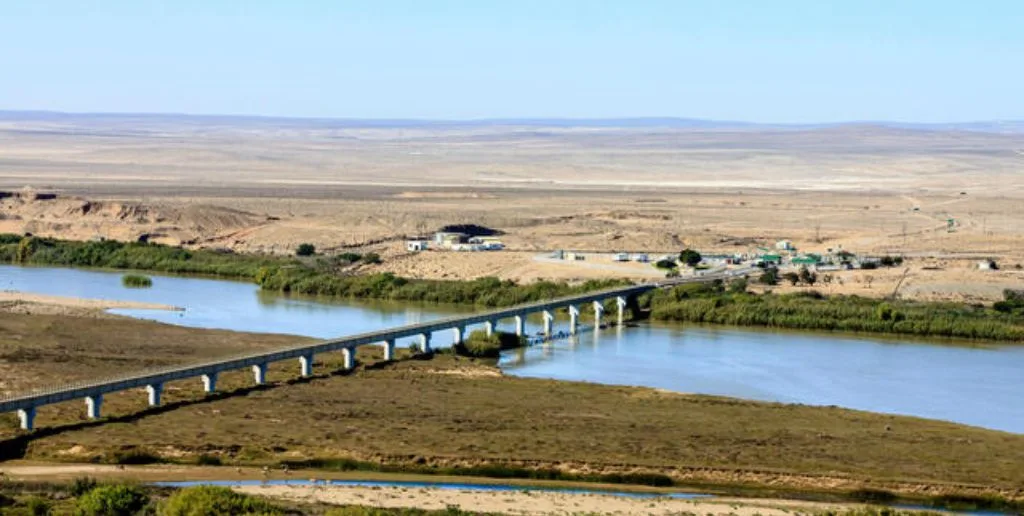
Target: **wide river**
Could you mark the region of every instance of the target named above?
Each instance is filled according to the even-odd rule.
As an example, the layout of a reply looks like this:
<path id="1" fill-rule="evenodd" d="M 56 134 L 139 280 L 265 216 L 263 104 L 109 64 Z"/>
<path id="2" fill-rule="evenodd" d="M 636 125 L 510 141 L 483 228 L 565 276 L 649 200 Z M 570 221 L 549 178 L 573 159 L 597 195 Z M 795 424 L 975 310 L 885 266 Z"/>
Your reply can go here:
<path id="1" fill-rule="evenodd" d="M 818 334 L 644 323 L 630 328 L 583 332 L 579 337 L 503 354 L 499 365 L 510 375 L 645 386 L 684 392 L 711 394 L 760 400 L 835 406 L 947 420 L 1024 434 L 1024 346 L 966 346 L 947 343 L 874 338 L 834 334 Z M 192 278 L 153 276 L 153 288 L 129 289 L 121 286 L 121 273 L 67 269 L 0 266 L 0 290 L 97 299 L 156 303 L 181 307 L 183 311 L 137 310 L 111 310 L 116 313 L 184 326 L 293 334 L 324 338 L 341 336 L 467 312 L 466 308 L 408 303 L 332 301 L 269 294 L 248 283 Z M 451 344 L 449 331 L 434 335 L 435 346 Z M 539 329 L 539 320 L 531 322 L 531 332 Z"/>

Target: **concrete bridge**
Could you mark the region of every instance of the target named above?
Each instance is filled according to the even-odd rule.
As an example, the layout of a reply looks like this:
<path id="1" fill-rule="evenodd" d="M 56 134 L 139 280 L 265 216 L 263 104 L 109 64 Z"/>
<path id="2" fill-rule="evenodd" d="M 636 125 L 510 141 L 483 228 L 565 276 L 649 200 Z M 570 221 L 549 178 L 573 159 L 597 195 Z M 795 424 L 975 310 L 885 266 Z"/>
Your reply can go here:
<path id="1" fill-rule="evenodd" d="M 383 347 L 385 360 L 393 360 L 396 340 L 411 337 L 418 338 L 419 351 L 431 353 L 431 337 L 436 332 L 453 331 L 456 344 L 466 337 L 468 326 L 483 325 L 488 335 L 496 330 L 499 320 L 514 319 L 516 334 L 524 335 L 526 317 L 539 312 L 543 317 L 543 334 L 552 335 L 556 310 L 567 308 L 569 313 L 569 334 L 578 333 L 581 310 L 593 309 L 596 326 L 600 326 L 605 316 L 605 301 L 615 300 L 615 323 L 622 325 L 625 311 L 637 295 L 651 290 L 694 282 L 708 282 L 740 275 L 734 271 L 704 276 L 672 279 L 657 283 L 650 283 L 614 288 L 470 315 L 453 317 L 292 347 L 224 358 L 209 362 L 151 370 L 114 377 L 83 381 L 37 389 L 31 392 L 0 397 L 0 413 L 17 411 L 22 429 L 33 430 L 37 407 L 78 399 L 85 399 L 88 418 L 100 418 L 103 396 L 108 393 L 145 387 L 150 407 L 160 405 L 163 387 L 166 382 L 200 377 L 206 393 L 214 392 L 220 372 L 250 368 L 256 385 L 264 384 L 269 364 L 286 360 L 299 360 L 302 377 L 311 376 L 315 355 L 341 351 L 345 369 L 355 367 L 355 351 L 360 346 L 375 345 Z"/>

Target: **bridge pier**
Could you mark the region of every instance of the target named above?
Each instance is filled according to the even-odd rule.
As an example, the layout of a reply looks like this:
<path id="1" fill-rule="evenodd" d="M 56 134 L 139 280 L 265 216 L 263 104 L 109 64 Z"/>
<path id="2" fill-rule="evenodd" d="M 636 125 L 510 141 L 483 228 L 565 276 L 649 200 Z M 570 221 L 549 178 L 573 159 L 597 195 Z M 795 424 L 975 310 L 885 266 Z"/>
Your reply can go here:
<path id="1" fill-rule="evenodd" d="M 431 345 L 431 333 L 424 333 L 420 335 L 421 345 L 421 353 L 429 354 L 433 352 Z"/>
<path id="2" fill-rule="evenodd" d="M 488 337 L 492 336 L 496 330 L 497 322 L 495 321 L 487 321 L 484 323 L 485 327 L 485 332 Z"/>
<path id="3" fill-rule="evenodd" d="M 626 298 L 621 296 L 616 296 L 617 314 L 617 326 L 623 326 L 624 322 L 624 313 L 626 308 L 628 304 Z"/>
<path id="4" fill-rule="evenodd" d="M 30 408 L 20 409 L 17 411 L 20 423 L 20 429 L 32 431 L 34 428 L 34 421 L 36 413 L 36 407 L 28 407 Z"/>
<path id="5" fill-rule="evenodd" d="M 217 373 L 210 373 L 200 376 L 203 384 L 204 390 L 207 393 L 212 393 L 216 391 L 216 386 L 218 375 Z"/>
<path id="6" fill-rule="evenodd" d="M 252 366 L 252 370 L 255 384 L 260 385 L 264 384 L 266 380 L 266 375 L 268 364 L 265 363 L 261 364 L 257 364 Z"/>
<path id="7" fill-rule="evenodd" d="M 384 355 L 384 361 L 390 361 L 394 360 L 395 348 L 395 339 L 390 339 L 383 342 L 382 344 Z"/>
<path id="8" fill-rule="evenodd" d="M 314 355 L 311 354 L 309 355 L 299 357 L 300 369 L 300 375 L 303 377 L 308 377 L 312 376 L 313 372 Z"/>
<path id="9" fill-rule="evenodd" d="M 568 308 L 570 319 L 570 327 L 569 331 L 570 335 L 576 335 L 578 332 L 578 328 L 580 312 L 579 307 L 575 305 L 569 305 Z"/>
<path id="10" fill-rule="evenodd" d="M 594 301 L 593 304 L 594 313 L 595 321 L 595 328 L 601 328 L 601 322 L 604 311 L 604 307 L 602 301 Z"/>
<path id="11" fill-rule="evenodd" d="M 146 386 L 148 397 L 148 402 L 149 406 L 154 407 L 161 405 L 161 400 L 163 387 L 163 383 L 155 383 Z"/>
<path id="12" fill-rule="evenodd" d="M 545 337 L 551 337 L 554 318 L 554 314 L 549 310 L 545 310 L 542 312 L 543 320 L 543 333 Z"/>
<path id="13" fill-rule="evenodd" d="M 343 358 L 343 368 L 346 370 L 352 370 L 355 366 L 355 348 L 342 348 Z"/>
<path id="14" fill-rule="evenodd" d="M 463 343 L 463 342 L 467 336 L 465 327 L 457 327 L 452 328 L 454 335 L 453 344 L 457 345 Z"/>
<path id="15" fill-rule="evenodd" d="M 515 331 L 516 335 L 522 337 L 525 333 L 525 316 L 521 315 L 515 315 Z"/>
<path id="16" fill-rule="evenodd" d="M 100 395 L 89 396 L 85 398 L 87 409 L 87 417 L 91 419 L 97 419 L 101 417 L 101 409 L 104 396 Z"/>

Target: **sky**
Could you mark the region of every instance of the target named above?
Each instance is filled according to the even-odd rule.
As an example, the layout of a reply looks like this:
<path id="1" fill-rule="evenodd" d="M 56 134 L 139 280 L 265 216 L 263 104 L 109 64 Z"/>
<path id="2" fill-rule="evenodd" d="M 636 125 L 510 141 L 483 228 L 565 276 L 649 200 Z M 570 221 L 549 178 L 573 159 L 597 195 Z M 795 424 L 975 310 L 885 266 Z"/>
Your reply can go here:
<path id="1" fill-rule="evenodd" d="M 786 123 L 882 120 L 913 122 L 945 122 L 1024 119 L 1024 2 L 1017 0 L 807 0 L 616 0 L 275 0 L 34 0 L 0 3 L 0 109 L 87 112 L 141 112 L 347 118 L 430 119 L 679 117 Z"/>

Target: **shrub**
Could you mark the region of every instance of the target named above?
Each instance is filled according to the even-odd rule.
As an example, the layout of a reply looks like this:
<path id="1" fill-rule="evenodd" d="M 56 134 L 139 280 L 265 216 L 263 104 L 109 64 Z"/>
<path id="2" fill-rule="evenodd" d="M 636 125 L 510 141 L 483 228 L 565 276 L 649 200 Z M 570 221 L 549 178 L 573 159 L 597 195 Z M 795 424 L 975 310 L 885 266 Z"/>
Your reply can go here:
<path id="1" fill-rule="evenodd" d="M 337 258 L 338 261 L 344 263 L 354 263 L 359 261 L 362 259 L 362 255 L 352 252 L 345 252 L 338 255 Z"/>
<path id="2" fill-rule="evenodd" d="M 801 267 L 799 273 L 799 277 L 800 281 L 808 285 L 812 286 L 816 283 L 817 279 L 817 274 L 811 271 L 806 267 Z"/>
<path id="3" fill-rule="evenodd" d="M 216 455 L 204 454 L 199 455 L 196 459 L 196 464 L 203 466 L 222 466 L 222 461 L 220 457 Z"/>
<path id="4" fill-rule="evenodd" d="M 476 330 L 471 333 L 463 342 L 455 347 L 456 353 L 461 355 L 484 358 L 495 358 L 499 356 L 501 351 L 507 349 L 514 349 L 524 345 L 524 339 L 514 333 L 502 332 L 494 332 L 489 336 L 484 330 Z"/>
<path id="5" fill-rule="evenodd" d="M 75 514 L 79 516 L 131 516 L 139 513 L 148 503 L 148 496 L 137 487 L 124 485 L 104 485 L 93 489 L 77 499 Z"/>
<path id="6" fill-rule="evenodd" d="M 800 281 L 800 275 L 795 272 L 786 272 L 783 276 L 783 278 L 791 283 L 791 285 L 796 286 Z"/>
<path id="7" fill-rule="evenodd" d="M 79 497 L 94 489 L 98 486 L 98 482 L 94 478 L 88 477 L 78 477 L 74 479 L 69 487 L 69 493 L 74 497 Z"/>
<path id="8" fill-rule="evenodd" d="M 296 256 L 306 257 L 307 256 L 313 256 L 316 252 L 316 247 L 312 244 L 306 243 L 302 243 L 297 247 L 295 252 Z"/>
<path id="9" fill-rule="evenodd" d="M 703 258 L 700 253 L 694 250 L 690 249 L 685 249 L 680 253 L 679 257 L 679 261 L 691 267 L 694 267 L 701 262 Z"/>
<path id="10" fill-rule="evenodd" d="M 379 254 L 373 252 L 365 254 L 362 258 L 362 262 L 366 264 L 379 264 L 383 262 Z"/>
<path id="11" fill-rule="evenodd" d="M 216 516 L 223 515 L 284 514 L 283 510 L 265 500 L 235 492 L 228 488 L 215 486 L 197 486 L 180 490 L 170 496 L 159 508 L 157 512 L 159 516 Z"/>
<path id="12" fill-rule="evenodd" d="M 778 274 L 778 270 L 775 268 L 770 268 L 765 270 L 765 272 L 760 275 L 758 279 L 758 282 L 765 285 L 773 286 L 778 284 L 779 279 Z"/>
<path id="13" fill-rule="evenodd" d="M 147 288 L 152 286 L 152 281 L 150 277 L 144 275 L 132 274 L 127 274 L 121 277 L 123 286 L 130 288 Z"/>
<path id="14" fill-rule="evenodd" d="M 658 261 L 653 265 L 657 268 L 665 270 L 670 269 L 676 269 L 678 265 L 674 260 L 663 259 Z"/>
<path id="15" fill-rule="evenodd" d="M 38 496 L 32 496 L 26 500 L 25 505 L 28 514 L 35 516 L 47 516 L 52 514 L 52 503 L 45 498 Z"/>

